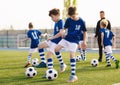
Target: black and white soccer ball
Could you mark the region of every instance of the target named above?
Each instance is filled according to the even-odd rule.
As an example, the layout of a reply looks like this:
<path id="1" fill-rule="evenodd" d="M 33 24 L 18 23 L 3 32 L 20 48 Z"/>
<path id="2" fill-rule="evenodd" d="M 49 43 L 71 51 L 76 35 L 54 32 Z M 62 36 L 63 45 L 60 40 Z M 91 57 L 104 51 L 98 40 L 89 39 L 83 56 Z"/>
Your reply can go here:
<path id="1" fill-rule="evenodd" d="M 46 78 L 49 80 L 55 80 L 58 76 L 58 72 L 54 69 L 48 69 L 46 72 Z"/>
<path id="2" fill-rule="evenodd" d="M 25 72 L 25 75 L 30 78 L 32 78 L 37 75 L 37 71 L 33 68 L 35 67 L 28 67 Z"/>
<path id="3" fill-rule="evenodd" d="M 38 58 L 34 58 L 33 60 L 32 58 L 32 66 L 38 66 L 39 65 L 39 61 Z"/>
<path id="4" fill-rule="evenodd" d="M 94 67 L 98 66 L 99 63 L 97 59 L 92 59 L 91 61 L 91 65 Z"/>
<path id="5" fill-rule="evenodd" d="M 81 60 L 81 56 L 77 55 L 75 58 L 75 59 L 77 62 Z"/>

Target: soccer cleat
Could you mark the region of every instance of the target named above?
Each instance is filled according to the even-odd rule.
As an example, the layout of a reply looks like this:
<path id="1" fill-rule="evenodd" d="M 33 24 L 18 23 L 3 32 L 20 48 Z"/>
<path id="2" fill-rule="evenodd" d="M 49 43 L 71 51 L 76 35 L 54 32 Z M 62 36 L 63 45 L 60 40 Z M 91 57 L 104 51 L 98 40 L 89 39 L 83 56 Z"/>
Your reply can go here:
<path id="1" fill-rule="evenodd" d="M 102 59 L 98 59 L 99 62 L 102 62 Z"/>
<path id="2" fill-rule="evenodd" d="M 38 66 L 35 67 L 37 68 L 46 68 L 47 67 L 45 62 L 41 62 Z"/>
<path id="3" fill-rule="evenodd" d="M 78 80 L 78 78 L 75 74 L 75 76 L 70 76 L 70 79 L 66 82 L 74 82 Z"/>
<path id="4" fill-rule="evenodd" d="M 106 67 L 111 67 L 111 64 L 107 64 L 109 65 L 106 65 Z"/>
<path id="5" fill-rule="evenodd" d="M 67 67 L 67 66 L 68 65 L 64 64 L 60 66 L 60 73 L 63 73 Z"/>
<path id="6" fill-rule="evenodd" d="M 119 61 L 118 59 L 115 63 L 116 65 L 116 69 L 120 68 L 119 67 Z"/>
<path id="7" fill-rule="evenodd" d="M 82 60 L 85 61 L 86 61 L 86 56 L 81 55 Z"/>
<path id="8" fill-rule="evenodd" d="M 27 67 L 31 64 L 28 62 L 24 67 L 26 68 Z"/>

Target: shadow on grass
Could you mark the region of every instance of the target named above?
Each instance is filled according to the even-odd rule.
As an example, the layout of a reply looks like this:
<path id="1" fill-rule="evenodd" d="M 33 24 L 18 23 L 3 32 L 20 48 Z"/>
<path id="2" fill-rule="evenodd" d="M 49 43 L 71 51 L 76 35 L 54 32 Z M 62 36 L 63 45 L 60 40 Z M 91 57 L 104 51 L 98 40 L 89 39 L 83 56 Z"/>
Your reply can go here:
<path id="1" fill-rule="evenodd" d="M 93 72 L 93 71 L 117 70 L 115 67 L 105 67 L 105 66 L 101 66 L 102 67 L 82 66 L 82 67 L 80 67 L 80 68 L 78 67 L 76 70 L 79 72 L 80 71 L 80 72 L 88 72 L 89 71 L 89 72 L 92 71 Z M 78 68 L 79 68 L 79 69 Z"/>

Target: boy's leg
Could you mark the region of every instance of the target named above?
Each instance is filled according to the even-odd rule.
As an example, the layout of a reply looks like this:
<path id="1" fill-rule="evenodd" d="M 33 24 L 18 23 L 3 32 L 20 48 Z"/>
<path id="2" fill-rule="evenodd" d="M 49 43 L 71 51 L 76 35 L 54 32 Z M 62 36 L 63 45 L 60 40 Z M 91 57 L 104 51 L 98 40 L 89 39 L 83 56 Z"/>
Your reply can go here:
<path id="1" fill-rule="evenodd" d="M 74 55 L 75 57 L 75 52 L 70 52 L 70 58 L 71 70 L 71 75 L 69 80 L 67 81 L 69 82 L 73 82 L 79 79 L 77 77 L 76 74 L 76 61 Z"/>
<path id="2" fill-rule="evenodd" d="M 79 45 L 79 49 L 81 46 L 81 57 L 84 62 L 86 59 L 86 46 L 83 45 L 83 41 L 82 40 L 80 44 Z"/>
<path id="3" fill-rule="evenodd" d="M 60 71 L 61 73 L 64 72 L 67 66 L 64 62 L 63 60 L 60 52 L 55 52 L 56 55 L 60 63 Z"/>
<path id="4" fill-rule="evenodd" d="M 111 66 L 110 59 L 110 54 L 107 54 L 106 52 L 106 60 L 107 64 L 106 67 L 110 67 Z"/>
<path id="5" fill-rule="evenodd" d="M 47 43 L 48 42 L 43 42 L 39 44 L 38 47 L 38 51 L 40 55 L 41 63 L 37 66 L 35 67 L 39 68 L 43 68 L 46 67 L 46 61 L 44 51 L 43 47 L 44 48 L 48 48 L 49 47 Z"/>
<path id="6" fill-rule="evenodd" d="M 60 63 L 60 71 L 61 73 L 64 72 L 67 66 L 64 62 L 61 55 L 59 51 L 63 48 L 63 46 L 58 44 L 55 48 L 55 53 Z"/>
<path id="7" fill-rule="evenodd" d="M 110 58 L 114 61 L 116 65 L 116 69 L 119 68 L 119 60 L 118 60 L 113 56 L 110 54 L 111 57 Z"/>
<path id="8" fill-rule="evenodd" d="M 25 66 L 23 67 L 28 67 L 30 64 L 32 53 L 29 53 L 27 60 L 27 62 Z"/>
<path id="9" fill-rule="evenodd" d="M 41 62 L 37 67 L 39 68 L 46 67 L 46 61 L 44 51 L 44 49 L 39 49 L 39 51 Z"/>
<path id="10" fill-rule="evenodd" d="M 53 60 L 51 56 L 52 56 L 52 52 L 49 51 L 46 56 L 47 60 L 47 65 L 48 69 L 53 69 Z M 41 78 L 46 78 L 46 73 L 45 75 Z"/>

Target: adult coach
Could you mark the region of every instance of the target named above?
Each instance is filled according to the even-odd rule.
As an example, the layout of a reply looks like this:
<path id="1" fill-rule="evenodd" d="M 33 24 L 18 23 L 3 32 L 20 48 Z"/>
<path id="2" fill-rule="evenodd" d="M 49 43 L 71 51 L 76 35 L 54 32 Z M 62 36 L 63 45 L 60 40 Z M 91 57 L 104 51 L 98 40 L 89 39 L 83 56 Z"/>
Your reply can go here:
<path id="1" fill-rule="evenodd" d="M 95 39 L 97 40 L 99 49 L 99 57 L 98 61 L 101 62 L 102 62 L 102 58 L 103 54 L 102 49 L 103 48 L 101 44 L 101 33 L 99 33 L 100 25 L 101 20 L 105 19 L 105 12 L 104 11 L 100 11 L 100 18 L 101 18 L 97 23 L 95 33 Z M 108 19 L 108 24 L 107 29 L 111 30 L 111 25 Z"/>

